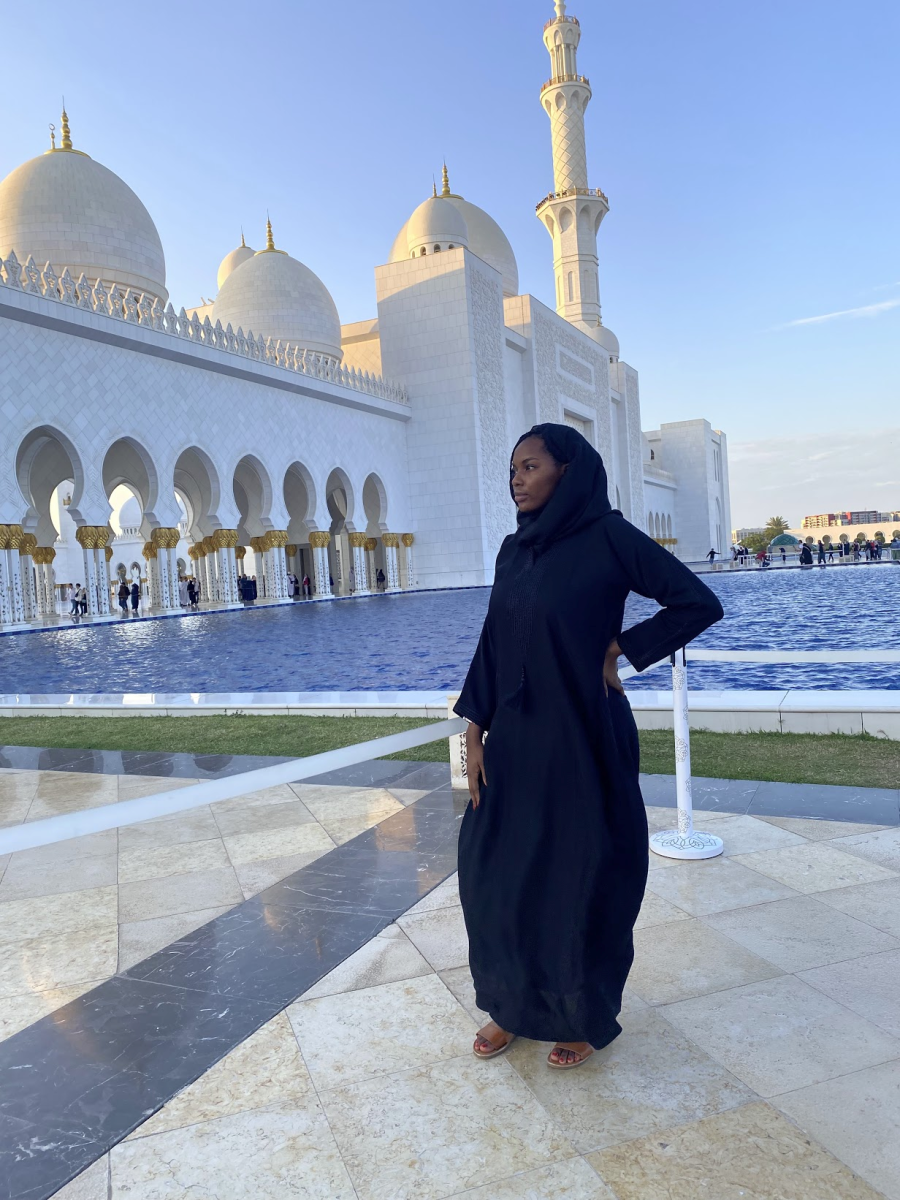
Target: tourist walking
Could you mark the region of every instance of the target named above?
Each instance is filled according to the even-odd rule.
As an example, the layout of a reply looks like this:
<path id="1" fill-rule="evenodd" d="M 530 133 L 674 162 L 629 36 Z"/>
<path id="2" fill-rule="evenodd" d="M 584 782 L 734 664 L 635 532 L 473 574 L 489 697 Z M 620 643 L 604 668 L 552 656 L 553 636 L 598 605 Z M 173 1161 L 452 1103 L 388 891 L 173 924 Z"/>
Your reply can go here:
<path id="1" fill-rule="evenodd" d="M 711 565 L 714 561 L 717 553 L 715 549 L 710 549 L 706 556 Z"/>
<path id="2" fill-rule="evenodd" d="M 141 596 L 140 586 L 137 580 L 133 580 L 131 585 L 130 592 L 131 615 L 132 619 L 137 617 L 140 604 Z"/>
<path id="3" fill-rule="evenodd" d="M 120 610 L 120 616 L 127 619 L 128 613 L 128 603 L 130 592 L 129 586 L 123 578 L 120 582 L 117 593 Z"/>
<path id="4" fill-rule="evenodd" d="M 187 586 L 189 607 L 193 611 L 197 611 L 198 605 L 198 596 L 197 583 L 192 576 L 188 581 Z"/>
<path id="5" fill-rule="evenodd" d="M 88 596 L 86 587 L 79 585 L 79 605 L 81 618 L 87 615 L 88 607 Z"/>
<path id="6" fill-rule="evenodd" d="M 492 1017 L 475 1038 L 474 1054 L 485 1059 L 503 1051 L 516 1035 L 556 1043 L 547 1060 L 553 1068 L 576 1068 L 622 1032 L 616 1018 L 633 957 L 632 929 L 641 905 L 648 867 L 648 830 L 638 779 L 639 751 L 636 725 L 616 668 L 621 653 L 640 671 L 681 647 L 723 616 L 719 600 L 684 564 L 610 508 L 606 470 L 599 455 L 576 430 L 556 423 L 536 426 L 515 445 L 510 472 L 510 491 L 518 510 L 517 531 L 501 544 L 486 620 L 455 711 L 470 721 L 466 734 L 470 797 L 459 838 L 459 883 L 478 1007 Z M 625 600 L 632 590 L 664 606 L 652 617 L 621 633 Z"/>
<path id="7" fill-rule="evenodd" d="M 73 585 L 68 584 L 65 594 L 65 600 L 70 606 L 69 615 L 75 619 L 78 614 L 77 592 Z"/>
<path id="8" fill-rule="evenodd" d="M 821 538 L 817 544 L 817 559 L 819 564 L 824 567 L 826 563 L 825 552 L 825 548 Z"/>
<path id="9" fill-rule="evenodd" d="M 383 590 L 385 585 L 385 576 L 382 569 L 378 567 L 376 574 L 376 586 L 378 590 Z"/>
<path id="10" fill-rule="evenodd" d="M 305 573 L 302 582 L 302 590 L 304 598 L 311 598 L 311 583 L 309 575 Z"/>

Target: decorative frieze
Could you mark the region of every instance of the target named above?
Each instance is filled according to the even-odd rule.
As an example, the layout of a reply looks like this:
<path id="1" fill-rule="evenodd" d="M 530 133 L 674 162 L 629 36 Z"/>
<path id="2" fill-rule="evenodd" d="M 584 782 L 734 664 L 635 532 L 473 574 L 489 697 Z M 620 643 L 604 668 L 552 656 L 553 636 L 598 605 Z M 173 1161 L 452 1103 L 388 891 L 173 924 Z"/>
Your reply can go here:
<path id="1" fill-rule="evenodd" d="M 118 320 L 196 342 L 218 350 L 305 375 L 397 403 L 409 404 L 408 396 L 404 387 L 383 377 L 343 366 L 332 357 L 307 350 L 296 344 L 278 341 L 228 326 L 225 330 L 218 321 L 213 325 L 207 316 L 202 323 L 195 314 L 189 319 L 183 307 L 177 315 L 170 302 L 164 309 L 157 298 L 127 289 L 124 295 L 116 284 L 109 290 L 100 279 L 92 286 L 82 273 L 76 284 L 66 267 L 61 277 L 48 262 L 41 271 L 30 255 L 23 266 L 12 249 L 6 259 L 0 258 L 0 284 L 62 304 L 79 307 Z"/>

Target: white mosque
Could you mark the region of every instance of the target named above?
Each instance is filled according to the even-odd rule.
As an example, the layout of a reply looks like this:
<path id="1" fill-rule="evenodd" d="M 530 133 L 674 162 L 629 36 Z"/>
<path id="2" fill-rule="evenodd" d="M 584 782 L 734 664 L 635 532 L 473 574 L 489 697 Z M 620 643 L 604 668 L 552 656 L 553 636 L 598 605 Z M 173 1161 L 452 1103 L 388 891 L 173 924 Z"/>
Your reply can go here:
<path id="1" fill-rule="evenodd" d="M 621 359 L 618 339 L 600 320 L 597 233 L 609 207 L 606 195 L 588 182 L 583 116 L 592 92 L 576 61 L 581 26 L 560 0 L 542 35 L 552 66 L 539 96 L 550 122 L 554 179 L 536 214 L 552 238 L 556 312 L 519 290 L 516 255 L 498 223 L 474 203 L 452 192 L 445 166 L 441 188 L 418 205 L 397 233 L 383 266 L 376 266 L 377 316 L 344 326 L 325 283 L 277 244 L 270 223 L 259 251 L 241 243 L 219 265 L 217 298 L 199 308 L 174 307 L 167 292 L 164 252 L 151 215 L 126 183 L 74 143 L 65 111 L 58 145 L 15 168 L 0 185 L 0 625 L 8 627 L 51 617 L 68 582 L 87 585 L 91 613 L 106 615 L 117 577 L 141 580 L 150 612 L 179 608 L 179 577 L 194 575 L 208 604 L 235 605 L 241 574 L 253 577 L 270 603 L 289 599 L 288 574 L 310 575 L 317 595 L 490 584 L 496 549 L 515 523 L 507 482 L 510 449 L 519 433 L 538 421 L 566 422 L 580 430 L 605 457 L 612 501 L 628 518 L 687 561 L 724 548 L 730 524 L 726 437 L 703 420 L 676 421 L 642 434 L 637 371 Z"/>

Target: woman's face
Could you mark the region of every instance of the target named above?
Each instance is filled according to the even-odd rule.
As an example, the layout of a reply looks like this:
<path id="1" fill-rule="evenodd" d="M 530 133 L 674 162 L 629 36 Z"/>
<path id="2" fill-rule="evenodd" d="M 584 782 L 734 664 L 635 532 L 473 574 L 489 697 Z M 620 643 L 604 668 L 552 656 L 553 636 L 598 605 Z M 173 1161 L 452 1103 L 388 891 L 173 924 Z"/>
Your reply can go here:
<path id="1" fill-rule="evenodd" d="M 566 470 L 566 465 L 557 463 L 545 447 L 543 439 L 535 435 L 524 439 L 515 449 L 512 460 L 511 486 L 515 503 L 520 513 L 532 512 L 544 506 L 549 500 Z"/>

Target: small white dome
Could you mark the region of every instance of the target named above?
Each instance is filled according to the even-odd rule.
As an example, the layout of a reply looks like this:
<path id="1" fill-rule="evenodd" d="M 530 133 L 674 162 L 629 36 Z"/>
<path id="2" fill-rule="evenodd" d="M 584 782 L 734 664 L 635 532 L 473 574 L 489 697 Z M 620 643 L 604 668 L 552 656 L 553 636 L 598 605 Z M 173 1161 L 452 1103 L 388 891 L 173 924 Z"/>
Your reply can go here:
<path id="1" fill-rule="evenodd" d="M 591 337 L 606 349 L 611 358 L 618 359 L 620 354 L 619 341 L 615 334 L 602 324 L 597 326 L 595 330 L 591 331 Z"/>
<path id="2" fill-rule="evenodd" d="M 22 263 L 31 255 L 40 269 L 49 261 L 59 275 L 67 268 L 75 281 L 83 274 L 90 280 L 156 296 L 164 303 L 169 298 L 165 285 L 165 260 L 159 235 L 146 207 L 122 179 L 84 153 L 69 148 L 52 150 L 18 166 L 0 184 L 0 255 L 6 258 L 13 249 Z M 68 142 L 68 122 L 63 120 L 64 141 Z"/>
<path id="3" fill-rule="evenodd" d="M 450 193 L 445 171 L 444 184 L 439 199 L 446 200 L 455 207 L 465 220 L 468 238 L 468 249 L 499 272 L 502 278 L 502 289 L 505 296 L 518 296 L 519 287 L 517 263 L 511 245 L 499 225 L 487 212 L 458 195 Z M 412 217 L 400 230 L 393 244 L 388 261 L 395 262 L 407 259 L 411 253 L 408 247 L 408 231 Z"/>
<path id="4" fill-rule="evenodd" d="M 235 267 L 222 284 L 210 316 L 212 322 L 219 320 L 224 328 L 230 323 L 235 332 L 240 326 L 246 332 L 299 346 L 310 351 L 327 355 L 338 361 L 342 359 L 340 319 L 332 297 L 323 283 L 309 268 L 284 252 L 275 249 L 270 237 L 267 249 L 258 252 Z"/>
<path id="5" fill-rule="evenodd" d="M 254 256 L 255 252 L 252 248 L 246 245 L 242 234 L 241 245 L 230 252 L 224 257 L 219 266 L 217 276 L 217 288 L 221 289 L 224 282 L 237 266 Z"/>
<path id="6" fill-rule="evenodd" d="M 432 253 L 436 249 L 444 250 L 460 246 L 468 246 L 468 232 L 465 220 L 455 207 L 446 200 L 439 197 L 429 197 L 415 209 L 407 224 L 407 252 L 404 258 L 423 253 Z"/>

